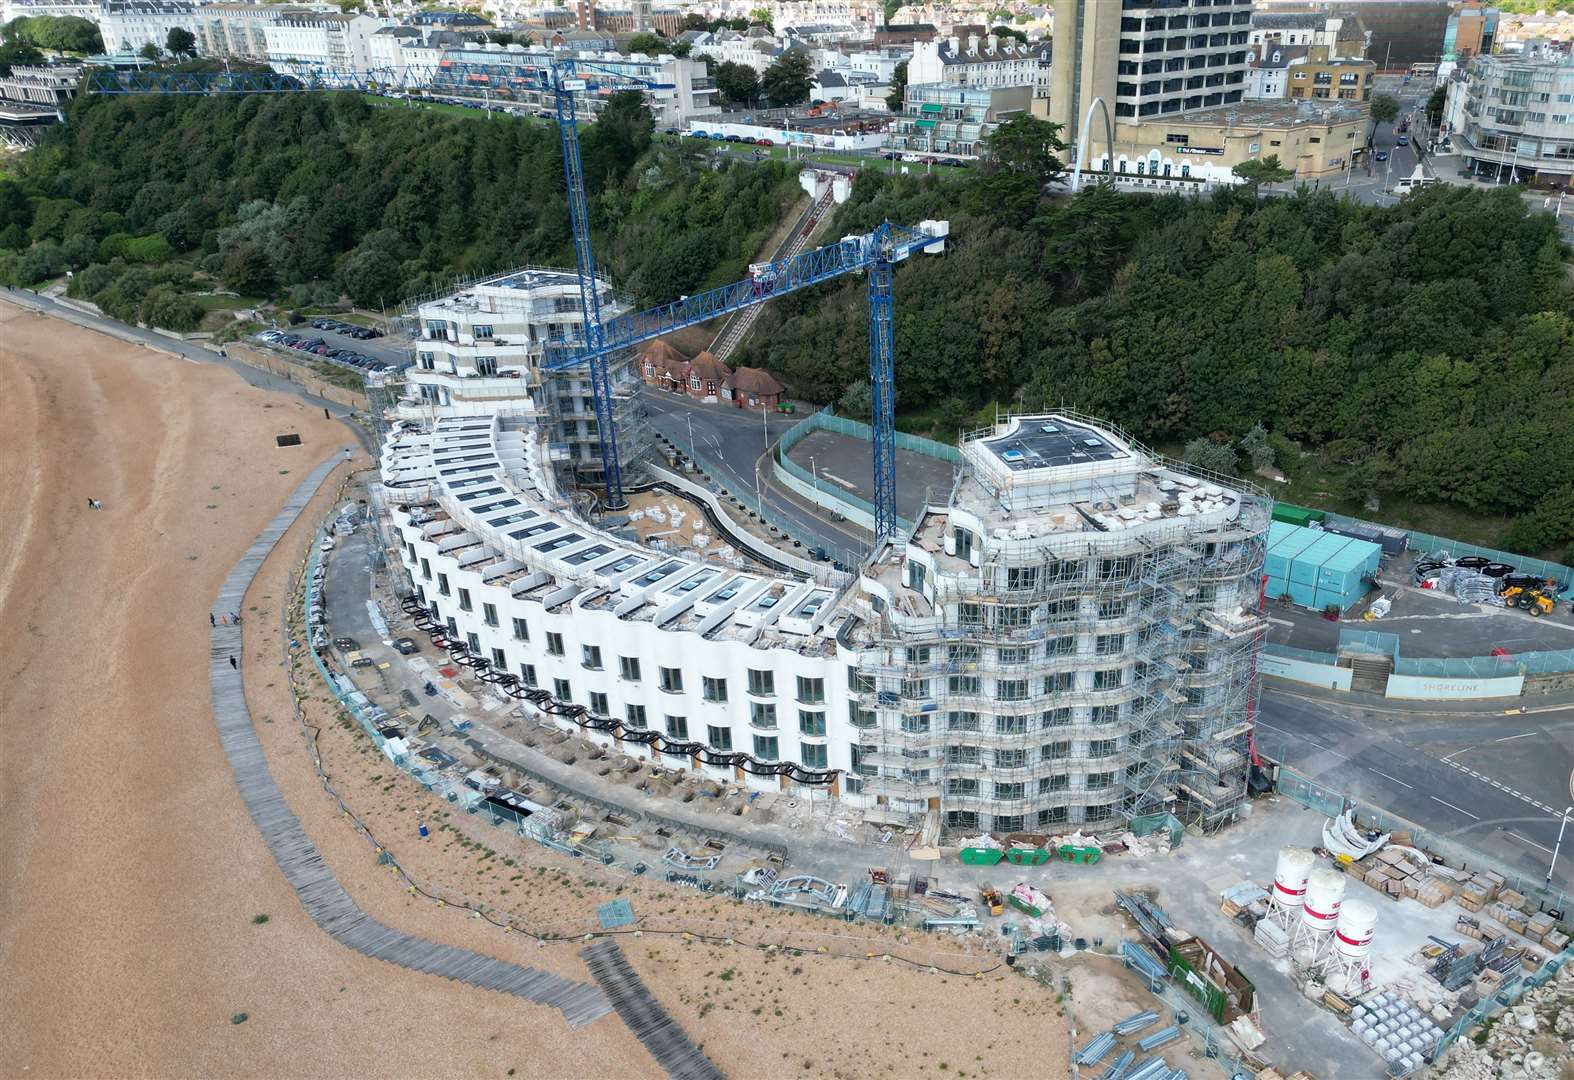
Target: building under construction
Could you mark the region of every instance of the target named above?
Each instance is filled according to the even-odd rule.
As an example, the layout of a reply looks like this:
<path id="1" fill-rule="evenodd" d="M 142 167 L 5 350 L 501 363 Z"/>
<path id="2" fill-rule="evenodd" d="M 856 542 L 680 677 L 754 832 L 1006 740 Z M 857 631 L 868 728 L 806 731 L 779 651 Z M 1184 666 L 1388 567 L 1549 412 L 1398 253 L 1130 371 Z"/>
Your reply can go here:
<path id="1" fill-rule="evenodd" d="M 647 543 L 571 498 L 594 460 L 587 392 L 541 370 L 542 351 L 578 329 L 571 274 L 521 270 L 418 303 L 417 362 L 393 408 L 381 466 L 391 527 L 411 588 L 406 607 L 443 648 L 543 717 L 601 743 L 745 787 L 840 801 L 899 820 L 935 816 L 953 831 L 1098 828 L 1166 809 L 1189 822 L 1224 822 L 1245 799 L 1268 498 L 1252 488 L 1164 461 L 1110 425 L 1066 412 L 1010 419 L 962 440 L 962 469 L 948 500 L 924 509 L 910 533 L 893 537 L 858 574 L 799 573 L 790 551 L 729 560 L 703 548 Z M 632 372 L 616 377 L 620 413 L 639 389 Z M 640 454 L 619 423 L 620 448 L 631 465 Z M 734 543 L 766 545 L 719 521 Z"/>
<path id="2" fill-rule="evenodd" d="M 1119 431 L 1085 417 L 1059 414 L 1011 419 L 962 439 L 965 467 L 948 507 L 929 509 L 906 544 L 870 568 L 855 604 L 862 618 L 846 637 L 859 654 L 865 713 L 856 782 L 863 792 L 898 805 L 942 807 L 948 828 L 1005 831 L 1099 823 L 1170 809 L 1186 821 L 1223 821 L 1245 799 L 1257 648 L 1263 624 L 1257 597 L 1271 502 L 1259 491 L 1165 463 Z"/>

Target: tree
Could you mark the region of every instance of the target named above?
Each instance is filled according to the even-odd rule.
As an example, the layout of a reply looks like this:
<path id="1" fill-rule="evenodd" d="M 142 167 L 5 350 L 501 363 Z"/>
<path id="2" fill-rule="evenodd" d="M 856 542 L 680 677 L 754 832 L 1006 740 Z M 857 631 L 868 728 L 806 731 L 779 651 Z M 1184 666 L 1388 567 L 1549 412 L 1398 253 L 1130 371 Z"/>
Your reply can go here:
<path id="1" fill-rule="evenodd" d="M 765 7 L 759 7 L 750 10 L 749 14 L 749 18 L 752 23 L 768 27 L 772 27 L 771 13 L 769 9 Z"/>
<path id="2" fill-rule="evenodd" d="M 1399 102 L 1389 94 L 1375 94 L 1371 101 L 1371 116 L 1376 123 L 1386 123 L 1394 121 L 1399 113 Z"/>
<path id="3" fill-rule="evenodd" d="M 902 60 L 894 68 L 890 84 L 890 90 L 886 99 L 887 106 L 893 113 L 898 112 L 902 109 L 905 101 L 905 92 L 908 80 L 908 60 Z"/>
<path id="4" fill-rule="evenodd" d="M 1013 27 L 1004 25 L 997 25 L 989 27 L 989 33 L 996 35 L 1000 40 L 1015 40 L 1024 44 L 1028 42 L 1027 35 L 1022 31 L 1018 30 Z"/>
<path id="5" fill-rule="evenodd" d="M 180 27 L 173 27 L 167 32 L 165 48 L 173 57 L 187 56 L 194 57 L 196 53 L 196 38 L 190 31 Z"/>
<path id="6" fill-rule="evenodd" d="M 1437 127 L 1441 120 L 1446 106 L 1448 91 L 1446 86 L 1438 86 L 1431 93 L 1425 106 L 1425 113 L 1430 124 L 1433 128 Z"/>
<path id="7" fill-rule="evenodd" d="M 1275 451 L 1268 439 L 1268 434 L 1263 424 L 1259 421 L 1241 438 L 1241 449 L 1247 453 L 1254 471 L 1261 471 L 1273 467 L 1275 459 Z"/>
<path id="8" fill-rule="evenodd" d="M 665 38 L 656 33 L 648 32 L 641 32 L 633 36 L 628 43 L 627 50 L 629 54 L 641 54 L 653 57 L 671 53 L 671 47 Z"/>
<path id="9" fill-rule="evenodd" d="M 1040 189 L 1060 177 L 1065 169 L 1057 154 L 1066 148 L 1060 137 L 1061 125 L 1022 113 L 999 125 L 995 131 L 984 140 L 985 155 L 991 170 L 1015 173 L 1028 178 Z"/>
<path id="10" fill-rule="evenodd" d="M 138 52 L 138 55 L 147 60 L 152 61 L 158 61 L 161 55 L 161 51 L 157 45 L 151 42 L 146 42 Z"/>
<path id="11" fill-rule="evenodd" d="M 868 423 L 872 413 L 872 391 L 867 377 L 855 379 L 845 386 L 838 404 L 838 410 L 844 415 L 852 419 Z"/>
<path id="12" fill-rule="evenodd" d="M 38 48 L 26 41 L 0 40 L 0 75 L 10 75 L 13 66 L 37 65 L 43 62 L 43 55 Z"/>
<path id="13" fill-rule="evenodd" d="M 1232 168 L 1232 173 L 1241 180 L 1249 195 L 1255 199 L 1261 185 L 1284 182 L 1292 178 L 1294 173 L 1280 164 L 1277 155 L 1270 155 L 1259 160 L 1253 159 L 1239 163 Z"/>
<path id="14" fill-rule="evenodd" d="M 32 16 L 15 19 L 4 27 L 4 41 L 29 44 L 39 49 L 73 53 L 95 53 L 104 51 L 102 41 L 97 25 L 88 19 L 72 16 L 61 17 Z"/>
<path id="15" fill-rule="evenodd" d="M 808 100 L 812 79 L 811 63 L 807 53 L 798 49 L 791 49 L 785 53 L 766 70 L 761 80 L 761 88 L 774 107 L 784 107 L 803 103 Z"/>
<path id="16" fill-rule="evenodd" d="M 1183 452 L 1183 459 L 1187 464 L 1214 472 L 1228 475 L 1235 471 L 1237 464 L 1237 454 L 1233 444 L 1228 442 L 1219 443 L 1205 436 L 1186 441 Z"/>
<path id="17" fill-rule="evenodd" d="M 735 105 L 743 105 L 752 101 L 759 91 L 759 79 L 755 70 L 747 65 L 726 61 L 719 64 L 714 73 L 714 79 L 717 88 L 728 102 Z"/>

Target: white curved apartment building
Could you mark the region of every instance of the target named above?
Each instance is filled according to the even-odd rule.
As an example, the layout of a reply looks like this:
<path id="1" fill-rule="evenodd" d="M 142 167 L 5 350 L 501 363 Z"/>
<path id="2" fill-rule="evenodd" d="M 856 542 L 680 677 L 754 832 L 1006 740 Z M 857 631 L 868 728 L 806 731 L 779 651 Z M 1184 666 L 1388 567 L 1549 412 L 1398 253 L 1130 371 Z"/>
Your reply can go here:
<path id="1" fill-rule="evenodd" d="M 913 815 L 939 809 L 951 830 L 1060 830 L 1169 808 L 1187 820 L 1226 821 L 1245 796 L 1255 651 L 1262 626 L 1257 594 L 1269 509 L 1266 496 L 1164 463 L 1113 428 L 1070 414 L 1013 418 L 963 441 L 964 472 L 948 505 L 927 508 L 915 530 L 843 588 L 657 551 L 585 522 L 560 494 L 550 462 L 554 422 L 522 391 L 515 399 L 470 396 L 465 378 L 428 369 L 411 380 L 417 394 L 441 393 L 389 434 L 380 460 L 385 492 L 420 622 L 495 680 L 508 673 L 550 710 L 583 709 L 558 721 L 592 738 L 728 781 Z"/>

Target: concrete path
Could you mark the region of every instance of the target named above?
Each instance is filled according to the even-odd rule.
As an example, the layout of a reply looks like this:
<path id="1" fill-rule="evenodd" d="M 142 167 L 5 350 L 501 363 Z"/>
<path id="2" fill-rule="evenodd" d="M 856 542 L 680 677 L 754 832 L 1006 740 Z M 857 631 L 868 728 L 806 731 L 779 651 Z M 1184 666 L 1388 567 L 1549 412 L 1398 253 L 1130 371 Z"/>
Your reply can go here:
<path id="1" fill-rule="evenodd" d="M 211 631 L 209 673 L 216 724 L 242 799 L 283 873 L 312 919 L 335 940 L 371 957 L 559 1009 L 570 1026 L 579 1027 L 611 1012 L 611 1003 L 598 987 L 396 931 L 369 917 L 345 891 L 288 806 L 271 775 L 245 699 L 241 674 L 236 664 L 242 648 L 242 627 L 216 619 L 244 609 L 244 596 L 263 561 L 306 506 L 337 462 L 331 459 L 318 466 L 300 485 L 227 576 L 212 609 L 216 624 Z"/>

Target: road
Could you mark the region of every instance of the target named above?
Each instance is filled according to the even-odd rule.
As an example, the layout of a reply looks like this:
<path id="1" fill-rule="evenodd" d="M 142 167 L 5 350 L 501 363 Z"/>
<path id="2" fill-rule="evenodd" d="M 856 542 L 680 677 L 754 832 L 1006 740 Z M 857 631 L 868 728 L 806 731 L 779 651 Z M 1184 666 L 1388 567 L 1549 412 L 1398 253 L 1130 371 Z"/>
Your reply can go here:
<path id="1" fill-rule="evenodd" d="M 641 393 L 651 424 L 656 431 L 681 450 L 694 446 L 697 457 L 714 480 L 748 505 L 755 505 L 756 492 L 768 511 L 775 515 L 792 537 L 808 547 L 822 546 L 844 565 L 852 565 L 870 545 L 870 534 L 851 523 L 832 521 L 823 510 L 789 494 L 771 483 L 768 462 L 761 465 L 757 481 L 755 464 L 801 417 L 757 413 L 724 405 L 708 405 L 674 393 L 646 388 Z"/>
<path id="2" fill-rule="evenodd" d="M 1262 695 L 1257 740 L 1259 750 L 1319 783 L 1398 815 L 1438 835 L 1477 848 L 1539 883 L 1548 871 L 1563 809 L 1574 800 L 1574 704 L 1553 702 L 1509 713 L 1482 703 L 1428 703 L 1409 707 L 1360 694 L 1336 696 L 1268 679 Z M 1566 841 L 1553 883 L 1574 892 L 1574 861 Z"/>

